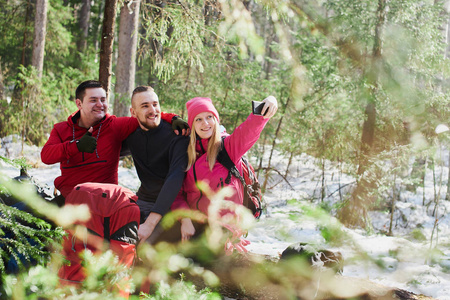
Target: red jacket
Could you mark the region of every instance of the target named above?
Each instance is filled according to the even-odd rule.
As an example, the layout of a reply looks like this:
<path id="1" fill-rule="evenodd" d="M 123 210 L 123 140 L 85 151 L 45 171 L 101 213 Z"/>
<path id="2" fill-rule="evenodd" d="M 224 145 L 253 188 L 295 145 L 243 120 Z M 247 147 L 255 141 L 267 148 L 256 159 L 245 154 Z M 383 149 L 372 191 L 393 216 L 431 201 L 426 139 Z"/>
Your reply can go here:
<path id="1" fill-rule="evenodd" d="M 94 153 L 79 152 L 75 142 L 74 141 L 79 139 L 86 133 L 87 129 L 77 125 L 80 115 L 79 110 L 67 118 L 67 121 L 55 124 L 51 132 L 49 139 L 44 146 L 41 152 L 41 160 L 46 164 L 60 163 L 61 175 L 55 179 L 55 186 L 65 198 L 72 191 L 73 187 L 81 183 L 92 182 L 118 184 L 118 165 L 122 141 L 126 139 L 138 126 L 138 122 L 136 118 L 132 117 L 117 117 L 113 115 L 107 114 L 102 121 L 94 126 L 92 135 L 97 138 L 97 147 Z M 162 119 L 170 122 L 175 114 L 171 114 L 161 113 Z"/>
<path id="2" fill-rule="evenodd" d="M 204 153 L 197 157 L 195 164 L 195 174 L 198 182 L 203 181 L 208 184 L 212 191 L 216 192 L 225 186 L 231 187 L 234 192 L 232 197 L 224 199 L 239 204 L 243 204 L 243 188 L 241 182 L 232 175 L 229 186 L 224 182 L 228 175 L 228 170 L 222 165 L 217 160 L 211 172 L 207 160 L 207 155 L 200 146 L 201 141 L 204 149 L 207 150 L 207 146 L 208 140 L 197 140 L 197 153 Z M 232 134 L 225 138 L 224 145 L 231 159 L 242 175 L 242 166 L 238 162 L 242 157 L 256 142 L 269 119 L 265 119 L 261 116 L 251 114 L 240 126 L 236 128 Z M 182 188 L 171 207 L 172 210 L 183 209 L 199 210 L 207 215 L 210 201 L 204 194 L 201 194 L 195 183 L 194 170 L 192 166 L 187 172 Z"/>

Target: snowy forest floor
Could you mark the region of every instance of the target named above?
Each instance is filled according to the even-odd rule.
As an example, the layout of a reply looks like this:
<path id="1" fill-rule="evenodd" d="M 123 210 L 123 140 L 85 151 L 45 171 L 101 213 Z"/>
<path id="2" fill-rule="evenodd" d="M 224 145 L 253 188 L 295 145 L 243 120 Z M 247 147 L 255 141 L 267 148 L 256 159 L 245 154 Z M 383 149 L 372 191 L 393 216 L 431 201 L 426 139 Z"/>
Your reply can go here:
<path id="1" fill-rule="evenodd" d="M 299 242 L 314 244 L 318 247 L 342 252 L 345 262 L 343 276 L 363 278 L 387 286 L 398 288 L 444 300 L 450 300 L 450 218 L 447 213 L 450 208 L 450 201 L 440 201 L 437 211 L 437 217 L 432 216 L 434 205 L 423 205 L 423 198 L 428 203 L 434 199 L 435 191 L 432 170 L 427 171 L 425 189 L 420 187 L 414 192 L 402 191 L 400 199 L 396 204 L 393 227 L 393 236 L 386 236 L 390 222 L 389 211 L 378 211 L 370 213 L 372 223 L 374 230 L 370 233 L 364 230 L 341 227 L 344 238 L 331 244 L 322 236 L 321 229 L 328 226 L 341 226 L 333 217 L 329 218 L 317 213 L 311 213 L 311 208 L 322 206 L 332 207 L 340 201 L 339 188 L 346 185 L 340 193 L 347 192 L 355 178 L 344 175 L 339 176 L 339 171 L 331 164 L 327 162 L 325 175 L 326 197 L 321 204 L 320 193 L 322 170 L 314 157 L 303 154 L 293 160 L 287 178 L 288 183 L 279 175 L 273 175 L 268 182 L 268 189 L 264 196 L 267 210 L 249 233 L 248 238 L 251 242 L 248 248 L 250 252 L 277 257 L 288 245 Z M 25 145 L 23 149 L 16 137 L 6 137 L 1 142 L 0 155 L 11 159 L 25 157 L 27 162 L 33 166 L 28 172 L 39 182 L 47 185 L 53 191 L 53 181 L 60 173 L 58 164 L 49 166 L 43 164 L 40 160 L 40 147 Z M 119 184 L 135 191 L 140 184 L 134 169 L 119 167 Z M 284 173 L 288 159 L 275 152 L 274 168 Z M 19 170 L 1 161 L 0 166 L 1 172 L 11 177 L 19 176 Z M 443 166 L 437 171 L 442 173 L 443 188 L 439 191 L 445 197 L 448 166 Z M 362 253 L 367 254 L 371 259 L 362 259 Z"/>

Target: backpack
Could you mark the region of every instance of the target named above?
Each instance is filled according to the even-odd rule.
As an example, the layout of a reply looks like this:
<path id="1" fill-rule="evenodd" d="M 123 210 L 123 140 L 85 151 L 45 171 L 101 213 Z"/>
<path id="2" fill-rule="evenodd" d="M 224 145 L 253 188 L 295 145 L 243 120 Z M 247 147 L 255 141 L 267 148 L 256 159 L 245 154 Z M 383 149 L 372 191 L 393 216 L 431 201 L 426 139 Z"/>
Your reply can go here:
<path id="1" fill-rule="evenodd" d="M 222 164 L 225 168 L 229 170 L 229 173 L 225 181 L 226 185 L 230 183 L 232 175 L 239 179 L 243 186 L 244 187 L 243 204 L 246 207 L 251 211 L 256 219 L 259 219 L 262 213 L 262 194 L 261 187 L 253 167 L 244 156 L 240 161 L 243 171 L 243 175 L 241 175 L 236 166 L 231 159 L 224 146 L 224 141 L 225 137 L 222 137 L 222 146 L 217 158 L 217 161 Z"/>
<path id="2" fill-rule="evenodd" d="M 66 230 L 69 234 L 64 238 L 63 247 L 63 253 L 65 257 L 70 263 L 70 265 L 63 265 L 59 271 L 59 275 L 63 283 L 72 283 L 81 282 L 85 277 L 83 263 L 80 257 L 80 253 L 86 249 L 88 249 L 95 253 L 102 251 L 104 242 L 107 242 L 108 247 L 117 255 L 121 264 L 131 267 L 133 265 L 136 254 L 136 247 L 138 240 L 138 228 L 140 220 L 140 211 L 136 202 L 138 197 L 129 189 L 112 184 L 96 183 L 84 183 L 76 186 L 65 200 L 65 204 L 77 205 L 86 204 L 89 208 L 91 218 L 84 222 L 78 222 L 75 224 L 84 226 L 89 234 L 84 240 L 77 238 L 73 230 Z"/>

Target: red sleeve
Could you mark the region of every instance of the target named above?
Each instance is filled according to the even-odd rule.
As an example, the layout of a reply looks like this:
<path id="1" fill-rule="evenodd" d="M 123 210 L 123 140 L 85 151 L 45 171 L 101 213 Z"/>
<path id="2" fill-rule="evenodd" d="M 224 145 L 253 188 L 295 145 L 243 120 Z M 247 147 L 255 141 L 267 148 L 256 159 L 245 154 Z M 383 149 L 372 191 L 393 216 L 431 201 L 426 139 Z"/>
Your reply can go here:
<path id="1" fill-rule="evenodd" d="M 118 133 L 118 138 L 122 141 L 124 140 L 133 132 L 139 127 L 139 123 L 137 119 L 134 117 L 117 117 L 115 120 L 115 125 L 113 130 Z"/>
<path id="2" fill-rule="evenodd" d="M 161 112 L 161 119 L 171 124 L 172 124 L 172 121 L 173 117 L 178 116 L 177 114 Z"/>
<path id="3" fill-rule="evenodd" d="M 51 132 L 49 139 L 44 146 L 41 151 L 41 159 L 43 163 L 48 164 L 52 164 L 60 162 L 68 159 L 78 153 L 78 149 L 75 142 L 67 141 L 63 141 L 58 132 L 55 126 Z"/>

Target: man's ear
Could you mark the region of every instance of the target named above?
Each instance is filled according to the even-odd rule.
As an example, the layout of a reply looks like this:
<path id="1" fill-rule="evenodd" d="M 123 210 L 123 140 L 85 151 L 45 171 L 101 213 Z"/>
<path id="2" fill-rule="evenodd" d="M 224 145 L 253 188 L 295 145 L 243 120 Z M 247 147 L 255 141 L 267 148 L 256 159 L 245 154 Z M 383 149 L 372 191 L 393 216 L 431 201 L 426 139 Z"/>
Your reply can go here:
<path id="1" fill-rule="evenodd" d="M 133 108 L 134 107 L 130 107 L 130 110 L 131 116 L 135 117 L 135 112 Z"/>
<path id="2" fill-rule="evenodd" d="M 80 99 L 76 99 L 75 103 L 76 101 L 76 104 L 77 108 L 78 106 L 78 109 L 82 109 L 81 108 L 82 101 Z"/>

